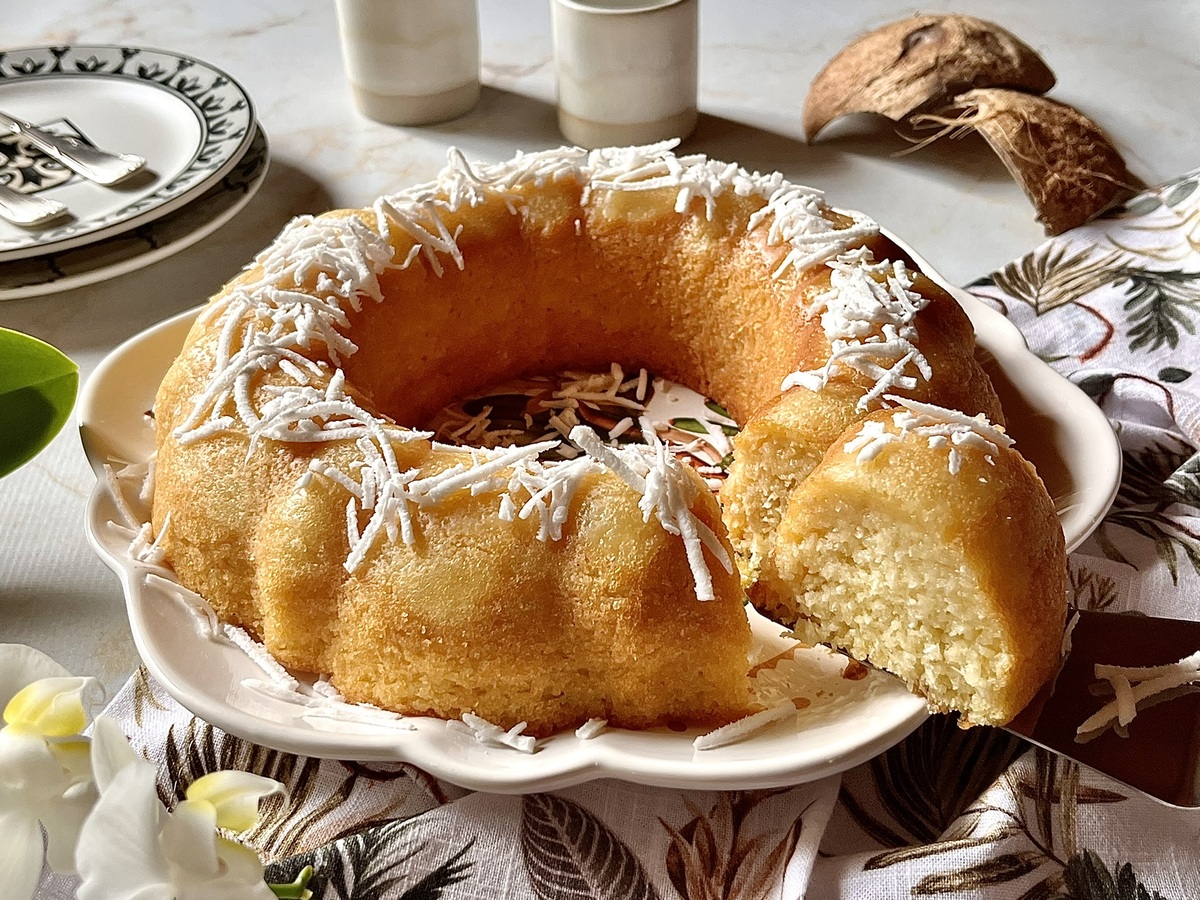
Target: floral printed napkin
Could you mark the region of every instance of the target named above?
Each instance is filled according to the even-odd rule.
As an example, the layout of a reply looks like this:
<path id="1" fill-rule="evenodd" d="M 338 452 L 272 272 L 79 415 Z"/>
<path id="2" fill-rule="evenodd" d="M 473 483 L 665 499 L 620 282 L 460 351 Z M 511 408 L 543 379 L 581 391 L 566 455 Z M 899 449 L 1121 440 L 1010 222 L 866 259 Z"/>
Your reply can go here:
<path id="1" fill-rule="evenodd" d="M 121 691 L 108 710 L 159 769 L 161 799 L 172 807 L 192 780 L 213 769 L 244 768 L 283 781 L 290 797 L 268 801 L 259 824 L 242 837 L 265 857 L 269 882 L 289 882 L 308 864 L 316 871 L 310 886 L 316 898 L 700 898 L 874 898 L 947 896 L 1129 900 L 1190 897 L 1200 883 L 1200 812 L 1173 810 L 996 729 L 959 730 L 949 717 L 935 716 L 897 747 L 844 775 L 788 789 L 739 792 L 679 792 L 606 780 L 548 794 L 505 796 L 466 792 L 408 766 L 307 759 L 271 751 L 221 732 L 183 710 L 141 671 Z M 1032 349 L 1088 393 L 1117 424 L 1124 453 L 1125 475 L 1115 506 L 1096 534 L 1070 560 L 1075 602 L 1082 607 L 1200 619 L 1200 353 L 1200 172 L 1142 194 L 1109 217 L 1061 236 L 970 287 L 1022 328 Z M 43 883 L 43 897 L 70 897 L 74 882 L 52 875 Z"/>

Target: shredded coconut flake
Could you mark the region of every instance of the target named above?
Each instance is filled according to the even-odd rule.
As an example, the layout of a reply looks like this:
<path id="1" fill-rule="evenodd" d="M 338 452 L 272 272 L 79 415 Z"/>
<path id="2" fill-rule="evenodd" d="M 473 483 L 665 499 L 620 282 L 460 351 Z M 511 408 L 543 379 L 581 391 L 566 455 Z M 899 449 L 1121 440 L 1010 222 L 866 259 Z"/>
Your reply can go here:
<path id="1" fill-rule="evenodd" d="M 141 529 L 142 523 L 134 513 L 127 500 L 121 487 L 117 476 L 112 467 L 106 463 L 102 467 L 107 486 L 125 526 L 136 532 Z"/>
<path id="2" fill-rule="evenodd" d="M 948 470 L 956 476 L 961 469 L 962 451 L 969 449 L 989 455 L 997 453 L 999 447 L 1011 447 L 1014 442 L 1001 428 L 993 425 L 982 415 L 971 417 L 962 412 L 915 401 L 894 395 L 887 395 L 885 399 L 904 407 L 892 416 L 893 430 L 882 421 L 870 420 L 864 423 L 856 435 L 842 447 L 845 453 L 857 453 L 856 462 L 861 465 L 873 461 L 888 444 L 900 442 L 911 437 L 926 439 L 930 449 L 946 449 L 948 453 Z"/>
<path id="3" fill-rule="evenodd" d="M 643 495 L 639 505 L 645 521 L 655 516 L 666 532 L 681 536 L 695 583 L 697 597 L 702 601 L 715 599 L 711 574 L 702 551 L 708 549 L 728 574 L 733 571 L 732 560 L 720 541 L 708 526 L 691 512 L 690 506 L 700 492 L 683 466 L 658 438 L 650 422 L 642 421 L 641 426 L 647 441 L 646 446 L 609 447 L 591 429 L 581 426 L 572 430 L 570 439 L 591 458 L 605 467 Z"/>
<path id="4" fill-rule="evenodd" d="M 224 637 L 219 620 L 214 609 L 203 597 L 172 580 L 148 571 L 144 576 L 146 586 L 161 591 L 178 601 L 190 615 L 199 635 L 209 640 L 220 641 Z"/>
<path id="5" fill-rule="evenodd" d="M 535 737 L 523 733 L 528 724 L 523 721 L 507 731 L 483 718 L 471 713 L 464 713 L 461 720 L 447 720 L 447 726 L 451 729 L 470 735 L 479 743 L 489 746 L 510 748 L 526 753 L 532 753 L 536 750 L 537 741 Z"/>
<path id="6" fill-rule="evenodd" d="M 310 690 L 298 683 L 294 688 L 284 684 L 252 678 L 245 678 L 240 682 L 241 686 L 271 698 L 304 708 L 301 719 L 322 719 L 380 726 L 403 731 L 416 731 L 416 726 L 401 714 L 369 705 L 345 703 L 340 694 L 332 696 L 316 691 L 317 685 L 324 682 L 315 682 Z"/>
<path id="7" fill-rule="evenodd" d="M 861 247 L 841 254 L 826 264 L 833 270 L 830 288 L 815 299 L 807 315 L 820 317 L 823 330 L 831 348 L 829 359 L 821 369 L 792 373 L 783 380 L 781 391 L 799 385 L 815 392 L 821 390 L 834 377 L 845 372 L 855 372 L 872 380 L 875 384 L 858 400 L 857 409 L 863 412 L 887 392 L 894 389 L 912 390 L 919 384 L 908 368 L 927 381 L 932 375 L 932 370 L 917 346 L 916 316 L 930 301 L 911 289 L 915 280 L 902 261 L 875 261 L 870 249 Z"/>
<path id="8" fill-rule="evenodd" d="M 1160 694 L 1200 682 L 1200 650 L 1174 663 L 1150 667 L 1130 667 L 1096 664 L 1094 669 L 1097 679 L 1110 681 L 1115 698 L 1078 726 L 1076 739 L 1080 740 L 1115 723 L 1122 727 L 1127 725 L 1136 717 L 1138 705 Z"/>
<path id="9" fill-rule="evenodd" d="M 223 627 L 223 633 L 229 641 L 240 649 L 263 671 L 267 674 L 276 685 L 293 691 L 299 689 L 299 683 L 270 653 L 265 646 L 255 640 L 243 629 L 226 623 Z"/>
<path id="10" fill-rule="evenodd" d="M 791 699 L 779 701 L 763 710 L 735 721 L 698 737 L 693 742 L 694 749 L 698 751 L 713 749 L 740 741 L 774 723 L 788 719 L 796 714 L 796 706 Z"/>
<path id="11" fill-rule="evenodd" d="M 576 728 L 575 735 L 578 740 L 589 740 L 594 738 L 603 732 L 607 729 L 608 721 L 602 718 L 591 718 L 577 729 Z"/>
<path id="12" fill-rule="evenodd" d="M 157 566 L 162 565 L 166 555 L 165 549 L 161 546 L 161 542 L 167 533 L 172 514 L 168 512 L 164 518 L 161 529 L 157 535 L 152 536 L 153 528 L 150 522 L 143 523 L 131 542 L 130 547 L 130 554 L 138 561 Z"/>
<path id="13" fill-rule="evenodd" d="M 1060 656 L 1065 659 L 1070 654 L 1072 647 L 1073 633 L 1081 617 L 1080 612 L 1076 609 L 1072 614 L 1066 625 L 1062 638 Z"/>

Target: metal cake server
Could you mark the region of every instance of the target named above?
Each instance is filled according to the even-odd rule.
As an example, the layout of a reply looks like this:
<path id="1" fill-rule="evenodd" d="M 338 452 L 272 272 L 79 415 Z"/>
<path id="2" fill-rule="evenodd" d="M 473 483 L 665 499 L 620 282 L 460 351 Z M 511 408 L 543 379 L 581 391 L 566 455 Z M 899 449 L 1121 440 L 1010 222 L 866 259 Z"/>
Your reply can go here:
<path id="1" fill-rule="evenodd" d="M 0 112 L 0 130 L 21 135 L 39 150 L 85 178 L 105 186 L 116 184 L 140 170 L 146 162 L 142 157 L 131 154 L 120 154 L 103 151 L 73 137 L 56 135 L 35 126 L 30 123 Z"/>
<path id="2" fill-rule="evenodd" d="M 1138 614 L 1082 611 L 1071 635 L 1071 649 L 1058 674 L 1006 728 L 1042 747 L 1091 767 L 1161 801 L 1179 807 L 1200 808 L 1200 690 L 1190 687 L 1144 701 L 1128 726 L 1128 738 L 1109 728 L 1087 742 L 1076 741 L 1076 729 L 1110 699 L 1093 693 L 1096 664 L 1142 667 L 1172 664 L 1200 650 L 1200 622 L 1146 616 Z"/>
<path id="3" fill-rule="evenodd" d="M 0 183 L 0 218 L 21 226 L 36 226 L 60 217 L 68 212 L 67 207 L 61 202 L 22 193 Z"/>

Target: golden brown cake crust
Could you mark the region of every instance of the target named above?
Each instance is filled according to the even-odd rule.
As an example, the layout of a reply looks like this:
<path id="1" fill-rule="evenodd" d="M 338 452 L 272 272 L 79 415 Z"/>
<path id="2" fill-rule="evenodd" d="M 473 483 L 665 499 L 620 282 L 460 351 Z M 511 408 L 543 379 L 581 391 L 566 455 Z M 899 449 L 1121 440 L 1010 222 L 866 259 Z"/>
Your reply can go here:
<path id="1" fill-rule="evenodd" d="M 879 410 L 848 429 L 830 448 L 819 466 L 796 491 L 779 528 L 777 572 L 794 593 L 771 610 L 782 621 L 799 623 L 799 633 L 834 643 L 903 677 L 939 711 L 962 710 L 965 724 L 1001 724 L 1014 717 L 1057 670 L 1067 607 L 1065 543 L 1050 498 L 1032 466 L 1013 447 L 960 448 L 953 467 L 948 446 L 930 446 L 928 436 L 913 434 L 885 445 L 872 460 L 860 460 L 854 440 L 869 423 L 878 423 L 894 434 L 896 410 Z M 861 531 L 892 531 L 896 538 L 877 545 L 905 555 L 884 557 L 874 568 L 876 578 L 895 577 L 887 586 L 904 631 L 917 634 L 945 627 L 960 627 L 958 668 L 979 667 L 976 685 L 948 688 L 929 653 L 910 653 L 884 634 L 890 624 L 873 621 L 857 607 L 837 608 L 827 582 L 832 547 L 852 547 L 865 558 L 872 552 L 856 535 L 836 544 L 829 536 L 857 528 Z M 937 584 L 927 593 L 905 591 L 903 584 L 913 582 L 937 564 Z M 952 582 L 960 589 L 938 592 Z M 928 552 L 913 549 L 923 543 Z"/>
<path id="2" fill-rule="evenodd" d="M 681 201 L 681 183 L 620 189 L 618 176 L 675 157 L 651 148 L 587 156 L 573 151 L 515 160 L 480 175 L 458 158 L 439 181 L 367 208 L 292 223 L 277 243 L 211 301 L 161 386 L 156 403 L 159 450 L 153 521 L 171 566 L 227 620 L 248 630 L 289 668 L 329 672 L 345 696 L 410 713 L 455 717 L 469 710 L 507 728 L 523 720 L 539 735 L 600 715 L 616 725 L 721 724 L 751 709 L 746 671 L 750 639 L 741 590 L 717 504 L 700 478 L 685 465 L 667 463 L 655 488 L 654 448 L 646 448 L 644 486 L 633 489 L 598 455 L 595 470 L 564 481 L 562 508 L 520 519 L 515 512 L 538 503 L 529 484 L 552 475 L 533 461 L 520 490 L 491 483 L 429 501 L 409 488 L 459 467 L 478 468 L 491 457 L 436 447 L 418 436 L 378 438 L 394 421 L 411 429 L 455 397 L 519 374 L 622 360 L 688 383 L 744 418 L 778 394 L 779 382 L 797 365 L 796 334 L 807 326 L 796 299 L 813 273 L 807 264 L 787 265 L 789 253 L 809 254 L 810 246 L 771 234 L 773 225 L 828 232 L 825 256 L 874 232 L 870 221 L 829 212 L 810 195 L 787 195 L 784 183 L 706 161 L 690 164 L 691 202 Z M 370 530 L 387 517 L 368 504 L 388 482 L 395 488 L 413 533 L 392 509 L 388 536 Z M 356 439 L 297 438 L 346 423 L 358 428 Z M 286 407 L 302 400 L 321 413 L 291 415 Z M 321 405 L 322 392 L 335 397 L 332 414 Z M 732 335 L 743 352 L 727 352 Z"/>
<path id="3" fill-rule="evenodd" d="M 873 377 L 828 367 L 832 346 L 809 311 L 831 288 L 830 264 L 910 286 L 926 303 L 917 318 L 918 345 L 935 374 L 899 391 L 999 418 L 995 393 L 974 360 L 971 327 L 956 303 L 924 278 L 886 260 L 892 249 L 864 216 L 832 212 L 817 196 L 782 180 L 654 147 L 548 152 L 476 169 L 457 156 L 438 181 L 379 201 L 374 207 L 296 221 L 204 310 L 159 390 L 154 528 L 182 583 L 204 595 L 224 620 L 245 627 L 288 667 L 329 673 L 345 696 L 409 713 L 456 717 L 469 710 L 505 727 L 526 721 L 541 735 L 597 715 L 634 728 L 674 722 L 716 724 L 746 713 L 749 635 L 733 551 L 748 559 L 748 532 L 775 528 L 749 509 L 767 495 L 782 514 L 802 477 L 845 425 L 863 418 Z M 650 447 L 614 451 L 571 434 L 585 453 L 577 460 L 544 466 L 523 450 L 469 453 L 436 445 L 412 430 L 450 400 L 518 375 L 614 361 L 654 370 L 716 399 L 746 424 L 724 498 L 730 541 L 716 503 L 696 474 Z M 786 378 L 828 368 L 824 389 L 780 389 Z M 771 467 L 781 447 L 796 466 Z"/>

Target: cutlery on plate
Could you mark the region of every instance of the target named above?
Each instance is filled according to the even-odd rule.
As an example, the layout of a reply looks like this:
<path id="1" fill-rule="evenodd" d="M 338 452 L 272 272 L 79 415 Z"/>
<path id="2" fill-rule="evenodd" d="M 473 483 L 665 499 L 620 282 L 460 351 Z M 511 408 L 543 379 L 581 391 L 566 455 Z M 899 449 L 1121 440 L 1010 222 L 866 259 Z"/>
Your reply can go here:
<path id="1" fill-rule="evenodd" d="M 66 214 L 68 210 L 65 205 L 57 201 L 21 193 L 0 183 L 0 218 L 21 226 L 30 226 L 39 225 Z"/>
<path id="2" fill-rule="evenodd" d="M 1146 616 L 1138 614 L 1081 611 L 1071 633 L 1070 649 L 1058 674 L 1009 725 L 1006 729 L 1058 754 L 1080 762 L 1157 799 L 1179 807 L 1200 807 L 1200 688 L 1185 683 L 1139 702 L 1135 718 L 1127 724 L 1127 738 L 1110 726 L 1079 737 L 1077 729 L 1114 697 L 1100 689 L 1112 686 L 1096 676 L 1095 665 L 1129 667 L 1167 667 L 1200 651 L 1200 622 Z"/>
<path id="3" fill-rule="evenodd" d="M 142 157 L 131 154 L 111 153 L 94 147 L 74 137 L 56 135 L 10 115 L 0 113 L 0 132 L 5 131 L 25 137 L 33 146 L 73 171 L 87 179 L 106 186 L 115 184 L 135 173 L 146 164 Z"/>

